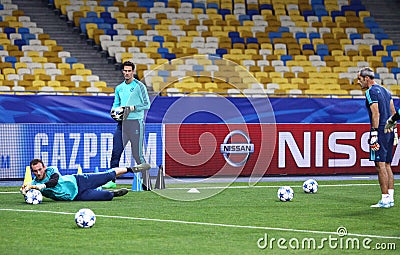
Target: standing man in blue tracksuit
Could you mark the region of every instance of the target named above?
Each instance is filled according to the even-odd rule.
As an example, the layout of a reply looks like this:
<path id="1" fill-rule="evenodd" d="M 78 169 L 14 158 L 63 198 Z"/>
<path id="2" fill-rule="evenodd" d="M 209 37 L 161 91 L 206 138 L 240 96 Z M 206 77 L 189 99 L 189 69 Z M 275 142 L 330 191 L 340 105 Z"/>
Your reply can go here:
<path id="1" fill-rule="evenodd" d="M 141 164 L 143 168 L 149 169 L 150 165 L 146 163 L 143 154 L 144 124 L 144 111 L 150 109 L 150 102 L 146 86 L 141 82 L 134 78 L 135 70 L 135 64 L 129 61 L 127 61 L 122 64 L 122 72 L 124 76 L 124 81 L 115 88 L 115 96 L 111 111 L 112 114 L 116 108 L 123 107 L 123 119 L 116 119 L 118 122 L 113 138 L 113 148 L 110 163 L 110 168 L 119 167 L 120 158 L 127 143 L 130 141 L 131 143 L 132 154 L 137 164 Z M 103 188 L 116 188 L 115 180 L 107 183 Z"/>
<path id="2" fill-rule="evenodd" d="M 389 91 L 375 82 L 374 79 L 374 73 L 372 69 L 368 67 L 363 67 L 358 73 L 358 83 L 362 89 L 366 89 L 366 105 L 370 120 L 371 127 L 369 143 L 370 147 L 370 160 L 374 161 L 377 172 L 382 195 L 381 200 L 376 204 L 371 205 L 371 207 L 380 208 L 389 208 L 394 206 L 394 176 L 391 168 L 393 145 L 398 143 L 394 139 L 394 132 L 385 132 L 385 127 L 386 121 L 391 115 L 396 114 L 392 97 Z"/>

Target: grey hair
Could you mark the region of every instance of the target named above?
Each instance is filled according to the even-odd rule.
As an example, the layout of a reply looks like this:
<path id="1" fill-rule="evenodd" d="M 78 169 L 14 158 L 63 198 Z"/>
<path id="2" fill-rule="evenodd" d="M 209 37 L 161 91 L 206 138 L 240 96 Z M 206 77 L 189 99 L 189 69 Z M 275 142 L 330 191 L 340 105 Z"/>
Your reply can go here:
<path id="1" fill-rule="evenodd" d="M 359 73 L 361 77 L 366 77 L 367 75 L 370 79 L 374 79 L 374 70 L 373 72 L 372 68 L 368 67 L 363 67 L 365 68 L 360 69 Z"/>

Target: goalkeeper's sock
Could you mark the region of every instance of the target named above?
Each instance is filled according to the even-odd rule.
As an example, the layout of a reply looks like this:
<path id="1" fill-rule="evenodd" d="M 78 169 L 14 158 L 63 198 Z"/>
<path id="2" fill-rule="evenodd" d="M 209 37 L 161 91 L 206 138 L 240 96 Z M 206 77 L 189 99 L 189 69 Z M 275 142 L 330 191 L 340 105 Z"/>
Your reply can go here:
<path id="1" fill-rule="evenodd" d="M 381 199 L 383 203 L 387 204 L 388 203 L 390 202 L 390 195 L 388 194 L 382 194 L 382 199 Z"/>
<path id="2" fill-rule="evenodd" d="M 394 189 L 388 189 L 388 193 L 390 197 L 390 201 L 394 201 Z"/>

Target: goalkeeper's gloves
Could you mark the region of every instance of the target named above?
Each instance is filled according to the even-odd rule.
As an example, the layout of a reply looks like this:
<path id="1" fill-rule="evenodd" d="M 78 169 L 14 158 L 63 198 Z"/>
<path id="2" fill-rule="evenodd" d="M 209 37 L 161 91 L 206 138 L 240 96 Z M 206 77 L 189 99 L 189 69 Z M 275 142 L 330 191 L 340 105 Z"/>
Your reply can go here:
<path id="1" fill-rule="evenodd" d="M 393 116 L 390 116 L 387 120 L 385 125 L 384 130 L 385 133 L 389 132 L 393 132 L 394 129 L 397 123 L 394 119 L 393 121 L 394 114 Z"/>
<path id="2" fill-rule="evenodd" d="M 370 149 L 374 151 L 378 151 L 380 147 L 379 143 L 378 142 L 378 132 L 377 128 L 371 128 L 370 135 L 369 143 L 370 147 Z"/>
<path id="3" fill-rule="evenodd" d="M 40 191 L 44 189 L 45 187 L 46 189 L 46 185 L 44 184 L 38 184 L 31 187 L 34 188 Z"/>
<path id="4" fill-rule="evenodd" d="M 397 127 L 394 127 L 394 140 L 393 145 L 396 146 L 398 144 L 399 140 L 398 136 Z"/>
<path id="5" fill-rule="evenodd" d="M 28 191 L 32 188 L 31 184 L 24 184 L 20 189 L 21 194 L 26 195 L 27 191 Z"/>

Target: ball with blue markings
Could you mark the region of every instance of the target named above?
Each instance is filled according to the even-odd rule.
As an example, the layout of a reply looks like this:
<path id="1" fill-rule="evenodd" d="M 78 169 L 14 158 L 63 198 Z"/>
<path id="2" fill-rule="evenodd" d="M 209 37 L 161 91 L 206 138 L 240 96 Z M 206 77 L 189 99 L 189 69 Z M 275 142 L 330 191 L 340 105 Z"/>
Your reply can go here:
<path id="1" fill-rule="evenodd" d="M 292 188 L 289 186 L 283 186 L 278 189 L 277 195 L 280 201 L 287 202 L 292 200 L 294 196 L 294 192 Z"/>
<path id="2" fill-rule="evenodd" d="M 75 223 L 81 228 L 92 228 L 96 221 L 96 217 L 93 211 L 89 209 L 85 208 L 81 209 L 75 214 Z"/>

